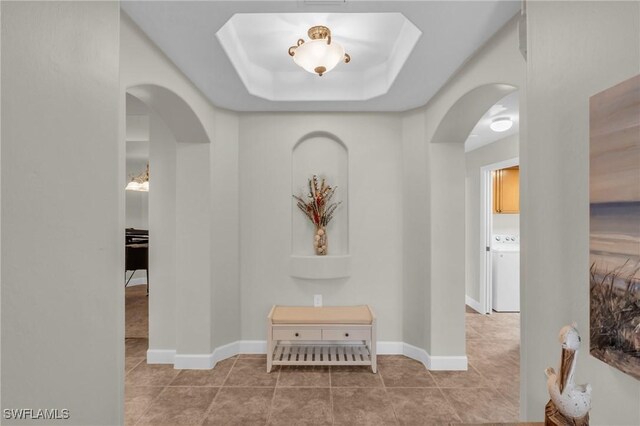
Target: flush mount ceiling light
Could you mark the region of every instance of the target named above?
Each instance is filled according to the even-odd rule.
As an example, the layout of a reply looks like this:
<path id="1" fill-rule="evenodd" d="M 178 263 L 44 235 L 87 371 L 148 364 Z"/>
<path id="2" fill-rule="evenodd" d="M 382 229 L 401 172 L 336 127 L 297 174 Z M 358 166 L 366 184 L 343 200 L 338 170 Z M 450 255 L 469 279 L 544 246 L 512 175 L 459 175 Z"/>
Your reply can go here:
<path id="1" fill-rule="evenodd" d="M 329 28 L 325 26 L 313 26 L 308 31 L 308 35 L 311 40 L 306 42 L 302 39 L 298 40 L 296 45 L 289 48 L 288 53 L 292 56 L 295 63 L 307 71 L 321 76 L 333 69 L 342 59 L 345 63 L 349 63 L 351 59 L 349 55 L 345 53 L 343 46 L 336 42 L 332 41 L 331 32 Z"/>
<path id="2" fill-rule="evenodd" d="M 513 125 L 513 121 L 509 118 L 496 118 L 491 122 L 490 127 L 494 132 L 503 132 L 509 130 Z"/>
<path id="3" fill-rule="evenodd" d="M 148 163 L 146 169 L 147 170 L 132 178 L 125 188 L 125 190 L 133 191 L 137 191 L 148 192 L 149 190 L 149 166 Z"/>

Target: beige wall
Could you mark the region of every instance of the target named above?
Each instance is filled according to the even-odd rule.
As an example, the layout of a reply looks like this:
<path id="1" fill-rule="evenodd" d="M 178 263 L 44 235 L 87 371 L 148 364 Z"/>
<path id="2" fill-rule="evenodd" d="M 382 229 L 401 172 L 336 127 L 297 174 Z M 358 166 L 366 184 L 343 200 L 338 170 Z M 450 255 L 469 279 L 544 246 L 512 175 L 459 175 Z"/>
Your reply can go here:
<path id="1" fill-rule="evenodd" d="M 216 195 L 212 198 L 211 209 L 212 222 L 210 228 L 212 245 L 211 249 L 212 291 L 212 340 L 214 348 L 237 340 L 241 337 L 240 320 L 240 254 L 239 243 L 240 234 L 239 189 L 239 119 L 236 113 L 217 109 L 214 118 L 213 148 L 210 152 L 210 169 L 211 187 Z"/>
<path id="2" fill-rule="evenodd" d="M 411 328 L 415 324 L 424 324 L 423 342 L 419 345 L 433 355 L 450 356 L 465 356 L 464 323 L 465 283 L 465 172 L 464 139 L 441 144 L 430 143 L 436 130 L 448 111 L 467 93 L 483 85 L 504 84 L 520 88 L 525 84 L 525 62 L 520 53 L 517 20 L 513 19 L 465 64 L 425 107 L 405 113 L 403 141 L 403 174 L 410 179 L 403 182 L 405 194 L 413 194 L 403 200 L 405 223 L 411 222 L 412 226 L 404 226 L 403 251 L 412 255 L 411 263 L 405 259 L 404 294 L 410 298 L 423 293 L 423 302 L 409 302 L 413 309 L 404 313 L 405 328 Z M 479 121 L 480 116 L 463 118 Z M 413 199 L 425 196 L 426 201 Z M 523 95 L 520 103 L 526 102 Z"/>
<path id="3" fill-rule="evenodd" d="M 152 177 L 150 197 L 150 228 L 157 222 L 160 229 L 169 229 L 176 224 L 163 228 L 171 209 L 175 209 L 176 196 L 184 197 L 191 191 L 199 192 L 203 205 L 193 210 L 193 214 L 183 211 L 187 218 L 183 226 L 201 237 L 196 248 L 194 238 L 184 242 L 184 233 L 178 230 L 161 238 L 167 243 L 155 248 L 151 239 L 151 250 L 163 250 L 161 258 L 163 275 L 159 276 L 160 283 L 150 295 L 150 348 L 160 350 L 176 350 L 180 353 L 206 355 L 216 347 L 240 339 L 238 179 L 238 123 L 237 114 L 214 107 L 182 73 L 123 12 L 121 23 L 121 97 L 131 87 L 143 85 L 155 85 L 169 90 L 184 100 L 203 126 L 210 144 L 205 148 L 173 138 L 177 144 L 172 150 L 166 145 L 163 152 L 154 151 L 153 140 L 150 147 L 152 157 L 161 155 L 168 168 L 166 185 L 154 185 Z M 188 265 L 165 268 L 180 259 L 175 251 L 181 244 L 197 258 L 203 253 L 207 253 L 208 259 L 202 259 L 198 268 Z M 201 185 L 190 185 L 184 182 L 179 192 L 175 182 L 181 175 L 185 178 L 197 177 Z M 175 165 L 191 156 L 200 165 L 179 171 Z M 156 137 L 172 139 L 172 135 L 156 126 Z M 154 191 L 162 191 L 160 205 L 154 209 Z M 188 307 L 194 302 L 199 308 Z M 206 330 L 207 337 L 201 334 Z"/>
<path id="4" fill-rule="evenodd" d="M 150 175 L 149 209 L 148 218 L 150 232 L 149 265 L 150 292 L 149 297 L 149 335 L 150 349 L 176 349 L 176 309 L 174 299 L 166 300 L 166 294 L 175 294 L 176 268 L 176 205 L 175 201 L 176 185 L 176 152 L 177 142 L 166 124 L 155 111 L 150 111 L 149 130 L 150 147 L 149 151 Z M 154 233 L 155 228 L 163 232 Z"/>
<path id="5" fill-rule="evenodd" d="M 69 408 L 70 419 L 63 424 L 123 424 L 124 319 L 123 286 L 124 253 L 122 230 L 124 226 L 124 147 L 118 144 L 119 132 L 124 133 L 124 123 L 119 120 L 118 84 L 119 80 L 119 6 L 117 2 L 2 2 L 2 146 L 2 216 L 0 226 L 2 241 L 2 304 L 1 308 L 2 360 L 1 391 L 3 408 Z M 41 419 L 19 423 L 52 424 Z M 3 419 L 3 425 L 17 422 Z"/>
<path id="6" fill-rule="evenodd" d="M 403 334 L 405 342 L 428 351 L 426 344 L 431 327 L 431 315 L 426 303 L 430 297 L 430 277 L 431 254 L 429 218 L 428 214 L 430 203 L 429 171 L 426 166 L 427 151 L 425 114 L 420 109 L 403 115 L 402 126 L 403 219 Z"/>
<path id="7" fill-rule="evenodd" d="M 465 276 L 464 254 L 465 218 L 465 208 L 464 143 L 427 143 L 430 196 L 429 223 L 430 232 L 431 272 L 430 281 L 431 291 L 427 300 L 431 314 L 431 330 L 426 345 L 430 354 L 440 356 L 465 356 L 464 280 Z"/>
<path id="8" fill-rule="evenodd" d="M 313 294 L 323 294 L 324 305 L 372 304 L 379 319 L 378 339 L 384 341 L 402 341 L 402 201 L 401 124 L 400 116 L 395 114 L 349 113 L 248 113 L 240 115 L 240 181 L 242 338 L 246 340 L 264 340 L 267 315 L 272 304 L 313 305 Z M 292 183 L 292 152 L 294 145 L 308 134 L 319 131 L 333 135 L 345 145 L 348 151 L 348 209 L 340 207 L 336 212 L 335 221 L 348 214 L 348 247 L 351 258 L 351 275 L 346 278 L 317 280 L 292 278 L 289 266 L 292 243 L 292 214 L 303 214 L 293 209 L 292 186 L 304 186 L 305 182 Z M 343 199 L 344 188 L 337 188 L 336 201 Z M 328 231 L 330 255 L 333 228 L 329 225 Z M 318 149 L 318 155 L 325 155 L 324 149 Z M 312 245 L 311 233 L 307 244 Z"/>
<path id="9" fill-rule="evenodd" d="M 481 304 L 479 284 L 480 272 L 480 259 L 481 241 L 480 237 L 481 219 L 481 168 L 488 165 L 518 157 L 519 145 L 518 135 L 513 135 L 469 152 L 465 153 L 466 173 L 466 236 L 465 240 L 466 248 L 466 295 Z M 518 216 L 516 215 L 493 215 L 497 216 Z M 497 221 L 494 217 L 494 227 Z"/>
<path id="10" fill-rule="evenodd" d="M 593 385 L 592 424 L 621 425 L 640 425 L 640 382 L 589 356 L 589 191 L 589 97 L 609 87 L 640 73 L 640 2 L 528 2 L 528 83 L 527 144 L 521 144 L 522 209 L 521 220 L 522 277 L 523 281 L 522 303 L 523 340 L 522 345 L 525 416 L 527 420 L 542 420 L 544 405 L 548 399 L 543 371 L 546 366 L 558 366 L 560 353 L 557 335 L 559 328 L 576 320 L 581 331 L 583 347 L 579 358 L 576 381 Z"/>

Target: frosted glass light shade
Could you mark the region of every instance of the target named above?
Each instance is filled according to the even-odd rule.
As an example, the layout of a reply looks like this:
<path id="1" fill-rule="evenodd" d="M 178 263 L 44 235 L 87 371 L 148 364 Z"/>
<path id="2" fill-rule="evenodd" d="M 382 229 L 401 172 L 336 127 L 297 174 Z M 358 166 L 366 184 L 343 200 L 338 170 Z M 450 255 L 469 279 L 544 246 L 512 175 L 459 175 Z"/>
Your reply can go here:
<path id="1" fill-rule="evenodd" d="M 326 39 L 310 40 L 297 47 L 293 59 L 295 63 L 310 73 L 321 75 L 333 69 L 345 56 L 345 50 L 339 43 L 333 42 L 328 45 Z"/>
<path id="2" fill-rule="evenodd" d="M 509 130 L 513 125 L 513 121 L 509 118 L 498 118 L 494 120 L 493 120 L 491 124 L 490 125 L 491 130 L 495 132 L 503 132 Z"/>
<path id="3" fill-rule="evenodd" d="M 130 181 L 125 188 L 125 190 L 132 191 L 137 191 L 148 192 L 149 190 L 149 182 L 147 181 L 141 183 L 134 181 Z"/>
<path id="4" fill-rule="evenodd" d="M 132 181 L 126 185 L 125 190 L 134 191 L 139 191 L 140 189 L 140 185 L 138 182 Z"/>

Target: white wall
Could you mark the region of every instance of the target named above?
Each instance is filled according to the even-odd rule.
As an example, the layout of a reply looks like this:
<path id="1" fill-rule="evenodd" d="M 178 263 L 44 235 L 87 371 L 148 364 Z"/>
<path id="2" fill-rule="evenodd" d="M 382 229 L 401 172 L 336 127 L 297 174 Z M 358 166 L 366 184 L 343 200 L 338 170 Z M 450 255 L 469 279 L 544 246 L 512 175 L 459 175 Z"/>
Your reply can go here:
<path id="1" fill-rule="evenodd" d="M 402 121 L 402 143 L 403 223 L 403 337 L 405 342 L 417 347 L 425 348 L 431 328 L 431 319 L 430 310 L 427 305 L 431 292 L 430 279 L 431 253 L 429 219 L 430 199 L 429 172 L 426 165 L 427 152 L 426 129 L 426 118 L 423 111 L 418 110 L 404 115 Z"/>
<path id="2" fill-rule="evenodd" d="M 544 405 L 548 399 L 545 388 L 544 367 L 558 365 L 560 353 L 557 334 L 561 326 L 577 321 L 582 337 L 582 347 L 577 368 L 577 382 L 590 382 L 593 386 L 592 424 L 621 425 L 640 425 L 640 382 L 588 355 L 589 340 L 589 97 L 640 72 L 640 2 L 528 2 L 528 83 L 527 144 L 521 144 L 522 257 L 525 262 L 522 269 L 524 283 L 522 295 L 523 333 L 522 347 L 526 416 L 526 420 L 542 420 Z"/>
<path id="3" fill-rule="evenodd" d="M 465 268 L 460 268 L 460 259 L 465 259 L 464 174 L 464 140 L 456 141 L 451 140 L 443 144 L 460 145 L 456 152 L 432 149 L 428 159 L 429 167 L 436 167 L 444 161 L 449 161 L 458 165 L 451 177 L 460 179 L 459 186 L 451 187 L 447 196 L 456 198 L 448 203 L 438 202 L 432 191 L 431 226 L 433 230 L 453 230 L 461 234 L 442 233 L 438 236 L 432 235 L 432 268 L 436 263 L 434 258 L 436 254 L 456 264 L 431 273 L 431 309 L 432 315 L 431 346 L 443 355 L 463 355 L 465 350 L 464 316 L 465 282 Z M 427 128 L 426 139 L 429 143 L 445 115 L 463 95 L 482 85 L 498 83 L 519 87 L 523 86 L 525 73 L 524 60 L 519 52 L 517 21 L 513 19 L 500 31 L 456 74 L 425 107 Z M 449 326 L 445 334 L 437 325 L 445 323 Z M 432 179 L 430 183 L 433 191 L 439 183 Z M 459 214 L 445 214 L 448 210 Z M 431 174 L 442 179 L 441 174 Z M 520 102 L 526 102 L 523 96 Z"/>
<path id="4" fill-rule="evenodd" d="M 148 193 L 140 191 L 127 191 L 125 195 L 126 197 L 126 219 L 125 224 L 126 228 L 148 229 Z"/>
<path id="5" fill-rule="evenodd" d="M 2 275 L 2 374 L 1 378 L 2 408 L 68 408 L 71 418 L 64 424 L 123 424 L 124 329 L 122 272 L 124 265 L 123 229 L 124 225 L 124 149 L 118 142 L 125 126 L 119 119 L 119 46 L 118 42 L 119 6 L 117 2 L 2 2 L 2 162 L 1 166 L 2 186 L 1 252 Z M 3 418 L 4 425 L 17 423 Z M 44 422 L 36 420 L 19 424 Z"/>
<path id="6" fill-rule="evenodd" d="M 488 165 L 518 157 L 519 145 L 518 135 L 514 135 L 502 139 L 490 144 L 469 152 L 465 153 L 466 171 L 466 235 L 465 239 L 466 249 L 466 295 L 476 301 L 480 302 L 479 280 L 480 276 L 480 259 L 481 241 L 480 237 L 481 207 L 481 168 Z M 519 233 L 518 219 L 520 215 L 512 214 L 493 214 L 493 234 L 508 233 Z"/>
<path id="7" fill-rule="evenodd" d="M 212 291 L 211 249 L 215 236 L 210 232 L 212 218 L 211 211 L 212 199 L 208 197 L 210 179 L 210 143 L 186 143 L 181 141 L 177 144 L 176 161 L 176 194 L 175 198 L 176 212 L 176 297 L 177 324 L 176 347 L 178 355 L 206 354 L 211 353 L 214 348 L 212 338 Z"/>
<path id="8" fill-rule="evenodd" d="M 210 169 L 211 188 L 216 195 L 212 198 L 211 209 L 212 220 L 210 229 L 212 245 L 211 250 L 211 265 L 213 289 L 211 293 L 213 310 L 211 314 L 212 322 L 212 341 L 216 347 L 241 338 L 240 321 L 240 295 L 239 230 L 240 226 L 239 199 L 239 167 L 238 160 L 239 120 L 237 114 L 227 111 L 215 110 L 213 126 L 213 148 L 210 152 L 211 171 Z"/>
<path id="9" fill-rule="evenodd" d="M 150 190 L 148 194 L 150 211 L 148 218 L 149 230 L 149 348 L 176 350 L 176 314 L 175 298 L 176 290 L 176 191 L 176 156 L 177 142 L 166 124 L 156 113 L 152 112 L 149 119 L 150 157 Z"/>
<path id="10" fill-rule="evenodd" d="M 163 101 L 175 94 L 187 104 L 202 125 L 209 143 L 207 148 L 190 146 L 192 130 L 182 123 L 172 121 L 172 114 L 166 114 L 161 118 L 179 131 L 174 130 L 175 153 L 164 153 L 175 158 L 164 157 L 166 162 L 174 161 L 174 178 L 166 174 L 166 187 L 157 181 L 158 170 L 153 158 L 154 142 L 152 121 L 151 154 L 150 228 L 154 228 L 154 215 L 169 214 L 153 207 L 156 191 L 164 191 L 164 206 L 169 210 L 176 207 L 176 197 L 188 196 L 196 204 L 200 195 L 199 207 L 192 206 L 194 215 L 180 209 L 174 213 L 187 215 L 186 222 L 179 221 L 195 238 L 188 239 L 181 229 L 174 228 L 175 245 L 167 241 L 162 261 L 177 265 L 174 273 L 167 269 L 167 277 L 154 278 L 154 269 L 151 264 L 150 325 L 150 349 L 173 350 L 187 354 L 207 354 L 216 347 L 240 339 L 240 328 L 238 212 L 238 171 L 237 118 L 235 114 L 215 108 L 142 32 L 127 16 L 123 13 L 120 33 L 121 53 L 121 97 L 129 89 L 143 85 L 159 86 L 170 91 L 155 100 Z M 198 261 L 198 268 L 180 266 L 178 253 L 169 251 L 179 246 L 181 256 L 190 250 Z M 186 158 L 194 158 L 199 166 L 180 171 L 178 165 L 186 163 Z M 152 265 L 158 236 L 151 234 L 150 252 Z M 156 286 L 154 295 L 154 282 L 162 278 L 161 290 Z M 154 318 L 165 318 L 154 327 Z M 169 181 L 176 185 L 176 179 L 183 182 L 171 188 Z M 190 187 L 186 180 L 199 182 Z M 207 259 L 201 259 L 200 255 L 206 252 Z M 166 138 L 172 133 L 161 132 Z"/>
<path id="11" fill-rule="evenodd" d="M 326 305 L 372 304 L 379 318 L 378 339 L 389 341 L 401 341 L 403 337 L 402 314 L 402 169 L 401 145 L 402 131 L 400 115 L 392 114 L 328 114 L 267 113 L 261 114 L 241 114 L 240 119 L 240 190 L 241 250 L 242 339 L 265 339 L 266 316 L 272 304 L 312 305 L 314 294 L 322 294 Z M 289 274 L 292 237 L 292 214 L 303 214 L 292 209 L 292 149 L 305 135 L 319 131 L 328 132 L 342 141 L 349 151 L 349 208 L 336 211 L 336 220 L 348 213 L 349 250 L 351 257 L 351 277 L 342 279 L 320 280 L 293 279 Z M 329 244 L 337 231 L 329 225 Z M 342 195 L 339 189 L 335 200 L 340 200 Z"/>
<path id="12" fill-rule="evenodd" d="M 466 264 L 464 264 L 465 208 L 464 143 L 427 143 L 430 193 L 429 225 L 430 229 L 431 261 L 431 290 L 428 301 L 431 316 L 432 326 L 427 344 L 427 350 L 431 355 L 444 356 L 465 356 L 464 317 L 464 285 Z"/>
<path id="13" fill-rule="evenodd" d="M 403 204 L 405 223 L 403 238 L 404 253 L 411 253 L 405 260 L 405 299 L 412 299 L 423 293 L 424 302 L 410 302 L 411 309 L 404 312 L 405 329 L 410 329 L 415 324 L 424 324 L 423 343 L 415 345 L 425 348 L 431 355 L 452 356 L 465 356 L 464 310 L 465 290 L 465 216 L 465 159 L 463 147 L 465 136 L 461 140 L 435 144 L 431 143 L 438 127 L 449 110 L 466 94 L 483 85 L 502 84 L 523 88 L 525 77 L 525 62 L 519 51 L 518 27 L 515 18 L 501 30 L 461 68 L 426 106 L 404 114 L 403 154 L 404 194 Z M 411 339 L 417 339 L 419 333 L 413 331 Z M 476 123 L 484 111 L 477 117 L 473 117 Z M 520 103 L 526 102 L 523 95 Z"/>
<path id="14" fill-rule="evenodd" d="M 492 217 L 493 223 L 492 221 L 493 233 L 496 234 L 502 234 L 519 235 L 520 219 L 520 214 L 493 214 Z"/>

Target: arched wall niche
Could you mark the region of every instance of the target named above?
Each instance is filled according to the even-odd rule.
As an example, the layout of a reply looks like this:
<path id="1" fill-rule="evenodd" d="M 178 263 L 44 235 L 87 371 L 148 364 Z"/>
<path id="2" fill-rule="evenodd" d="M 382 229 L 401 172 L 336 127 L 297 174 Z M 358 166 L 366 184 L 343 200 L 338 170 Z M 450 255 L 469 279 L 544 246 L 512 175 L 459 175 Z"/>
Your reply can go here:
<path id="1" fill-rule="evenodd" d="M 309 278 L 324 279 L 346 277 L 349 273 L 349 169 L 348 148 L 342 140 L 334 134 L 324 131 L 315 131 L 307 134 L 298 140 L 292 147 L 291 186 L 291 193 L 305 197 L 309 193 L 308 181 L 315 173 L 319 180 L 325 178 L 328 184 L 337 188 L 332 202 L 341 202 L 327 228 L 328 244 L 328 256 L 315 256 L 313 241 L 315 230 L 313 225 L 297 206 L 296 201 L 292 199 L 291 243 L 292 259 L 292 275 L 301 278 Z"/>
<path id="2" fill-rule="evenodd" d="M 464 143 L 473 129 L 480 119 L 494 104 L 507 95 L 519 89 L 511 84 L 494 83 L 479 86 L 471 90 L 462 96 L 449 108 L 437 127 L 431 142 L 434 143 Z"/>

